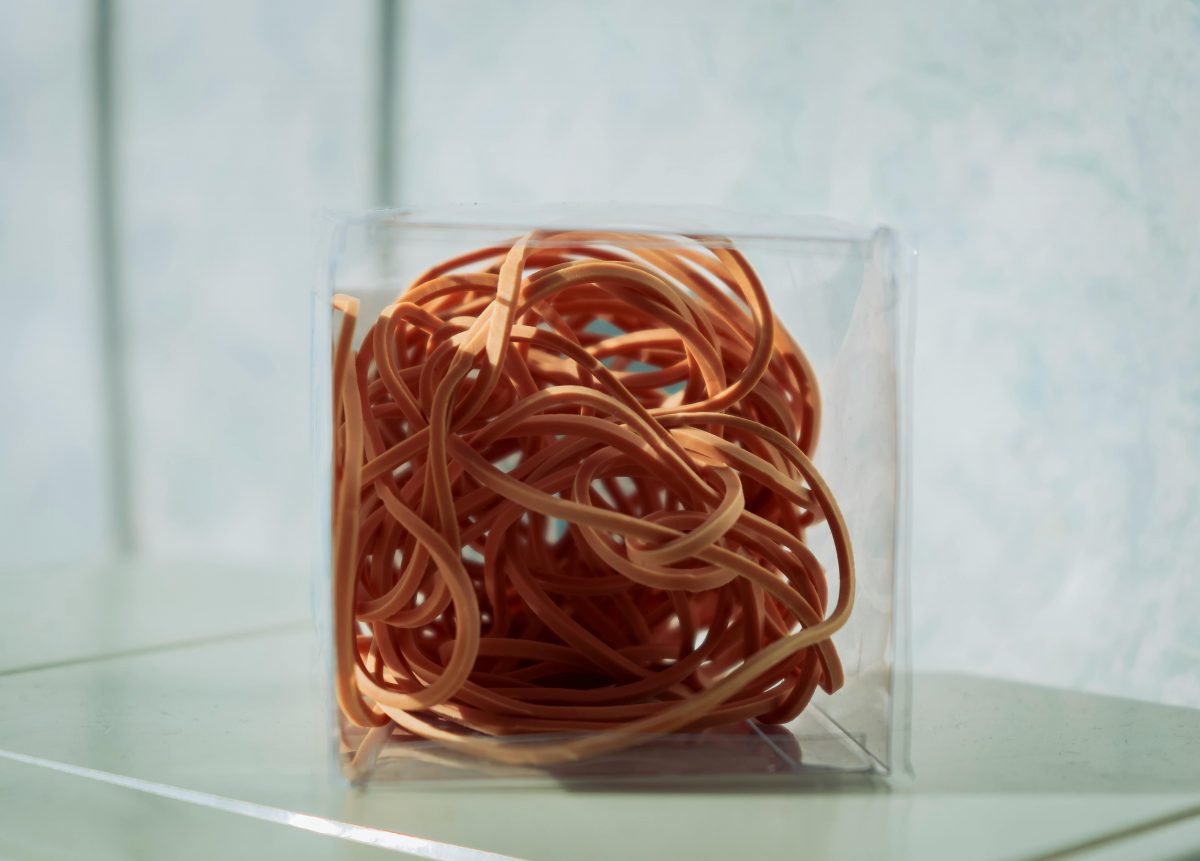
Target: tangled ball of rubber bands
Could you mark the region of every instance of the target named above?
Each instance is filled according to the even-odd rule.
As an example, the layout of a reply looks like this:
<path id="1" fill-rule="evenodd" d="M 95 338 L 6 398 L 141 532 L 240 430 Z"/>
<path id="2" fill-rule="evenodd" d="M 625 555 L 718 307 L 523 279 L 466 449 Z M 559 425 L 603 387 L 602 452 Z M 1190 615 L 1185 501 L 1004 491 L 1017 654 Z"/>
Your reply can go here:
<path id="1" fill-rule="evenodd" d="M 495 761 L 528 765 L 558 764 L 637 745 L 661 734 L 754 720 L 785 724 L 804 710 L 818 685 L 832 693 L 844 676 L 830 636 L 845 622 L 854 599 L 853 561 L 845 521 L 812 461 L 821 410 L 815 377 L 803 353 L 775 319 L 760 280 L 743 255 L 722 239 L 573 231 L 540 231 L 446 261 L 419 276 L 354 345 L 358 300 L 339 294 L 333 304 L 343 314 L 334 349 L 334 597 L 337 695 L 345 717 L 378 743 L 395 733 L 415 735 Z M 808 528 L 828 528 L 837 557 L 837 599 L 831 609 L 825 572 L 803 538 Z M 565 734 L 515 745 L 496 737 L 539 733 Z"/>

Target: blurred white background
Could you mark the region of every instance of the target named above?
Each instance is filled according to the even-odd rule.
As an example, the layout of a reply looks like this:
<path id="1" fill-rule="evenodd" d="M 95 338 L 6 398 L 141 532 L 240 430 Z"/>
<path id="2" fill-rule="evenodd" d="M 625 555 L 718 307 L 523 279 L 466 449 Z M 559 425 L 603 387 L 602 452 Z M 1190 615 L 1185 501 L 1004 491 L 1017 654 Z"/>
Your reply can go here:
<path id="1" fill-rule="evenodd" d="M 231 2 L 0 2 L 0 397 L 0 569 L 76 563 L 110 553 L 120 529 L 113 502 L 127 485 L 137 550 L 155 558 L 207 559 L 309 571 L 308 300 L 316 259 L 313 213 L 320 208 L 458 202 L 614 201 L 712 204 L 765 213 L 816 212 L 910 229 L 920 244 L 914 433 L 913 640 L 917 667 L 968 671 L 1200 706 L 1200 63 L 1200 4 L 1192 0 L 991 3 L 980 0 L 749 2 Z M 129 453 L 128 483 L 110 464 Z M 129 404 L 114 420 L 113 397 Z"/>

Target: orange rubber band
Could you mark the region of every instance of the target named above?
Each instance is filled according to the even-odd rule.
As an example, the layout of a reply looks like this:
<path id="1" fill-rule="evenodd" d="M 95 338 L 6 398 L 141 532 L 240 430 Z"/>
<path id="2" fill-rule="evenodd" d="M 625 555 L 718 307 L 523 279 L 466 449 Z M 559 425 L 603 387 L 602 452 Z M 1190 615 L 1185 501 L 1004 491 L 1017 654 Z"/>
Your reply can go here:
<path id="1" fill-rule="evenodd" d="M 575 231 L 535 233 L 459 256 L 427 270 L 375 320 L 355 350 L 359 301 L 338 294 L 333 306 L 343 316 L 333 353 L 334 406 L 333 592 L 337 699 L 347 722 L 371 729 L 354 760 L 360 764 L 396 733 L 418 736 L 493 761 L 537 767 L 627 749 L 661 735 L 753 720 L 783 725 L 805 709 L 818 686 L 833 693 L 845 680 L 831 637 L 846 621 L 854 600 L 854 568 L 847 526 L 813 460 L 821 407 L 815 374 L 799 348 L 774 317 L 765 290 L 747 260 L 724 239 Z M 826 572 L 803 540 L 806 528 L 828 528 L 837 558 L 837 600 L 831 609 Z M 502 736 L 569 732 L 568 738 L 507 745 Z"/>

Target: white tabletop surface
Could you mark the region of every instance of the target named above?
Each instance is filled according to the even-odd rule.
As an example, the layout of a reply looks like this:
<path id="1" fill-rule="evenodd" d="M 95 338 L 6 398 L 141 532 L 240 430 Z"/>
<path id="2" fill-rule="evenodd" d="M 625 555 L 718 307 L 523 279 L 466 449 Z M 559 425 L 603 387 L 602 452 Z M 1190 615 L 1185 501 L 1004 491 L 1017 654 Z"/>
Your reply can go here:
<path id="1" fill-rule="evenodd" d="M 919 674 L 913 679 L 913 777 L 820 779 L 787 789 L 722 791 L 583 790 L 546 784 L 517 787 L 378 785 L 362 790 L 344 785 L 332 771 L 315 635 L 306 617 L 304 575 L 142 565 L 106 569 L 107 585 L 121 590 L 119 601 L 96 586 L 95 570 L 8 574 L 9 595 L 44 596 L 0 611 L 6 629 L 0 650 L 0 858 L 206 858 L 260 855 L 317 858 L 377 857 L 575 859 L 825 859 L 1168 859 L 1200 857 L 1200 711 L 966 676 Z M 169 587 L 172 576 L 189 581 L 186 588 Z"/>

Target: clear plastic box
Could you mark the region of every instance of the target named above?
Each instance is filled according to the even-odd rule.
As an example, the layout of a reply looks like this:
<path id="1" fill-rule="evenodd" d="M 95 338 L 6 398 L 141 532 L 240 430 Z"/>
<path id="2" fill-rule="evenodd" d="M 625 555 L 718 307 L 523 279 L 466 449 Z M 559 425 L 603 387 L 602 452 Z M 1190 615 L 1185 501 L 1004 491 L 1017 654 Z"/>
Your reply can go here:
<path id="1" fill-rule="evenodd" d="M 761 219 L 700 209 L 619 211 L 545 206 L 531 211 L 486 212 L 477 208 L 430 211 L 378 211 L 333 217 L 324 227 L 326 253 L 314 299 L 313 356 L 313 431 L 320 523 L 333 524 L 334 459 L 331 346 L 338 330 L 332 302 L 335 294 L 354 296 L 360 303 L 357 338 L 421 271 L 473 249 L 506 243 L 533 230 L 545 230 L 538 242 L 553 244 L 558 230 L 612 231 L 650 244 L 682 235 L 706 237 L 701 242 L 737 248 L 758 272 L 777 318 L 806 354 L 818 381 L 823 408 L 814 462 L 835 495 L 846 523 L 855 558 L 856 598 L 848 622 L 832 637 L 845 671 L 845 684 L 832 695 L 818 689 L 809 706 L 786 725 L 767 728 L 749 720 L 702 731 L 658 735 L 618 752 L 542 767 L 501 764 L 413 736 L 376 734 L 367 745 L 368 732 L 345 719 L 334 696 L 332 529 L 320 531 L 315 600 L 325 654 L 335 755 L 344 775 L 355 781 L 549 778 L 570 781 L 778 781 L 839 772 L 882 774 L 908 770 L 907 596 L 910 369 L 915 252 L 889 228 L 857 228 L 823 218 Z M 826 531 L 815 528 L 806 540 L 828 573 L 835 570 L 834 549 Z M 520 745 L 564 738 L 557 734 L 502 736 L 502 744 Z M 836 594 L 837 578 L 830 573 L 830 602 Z"/>

